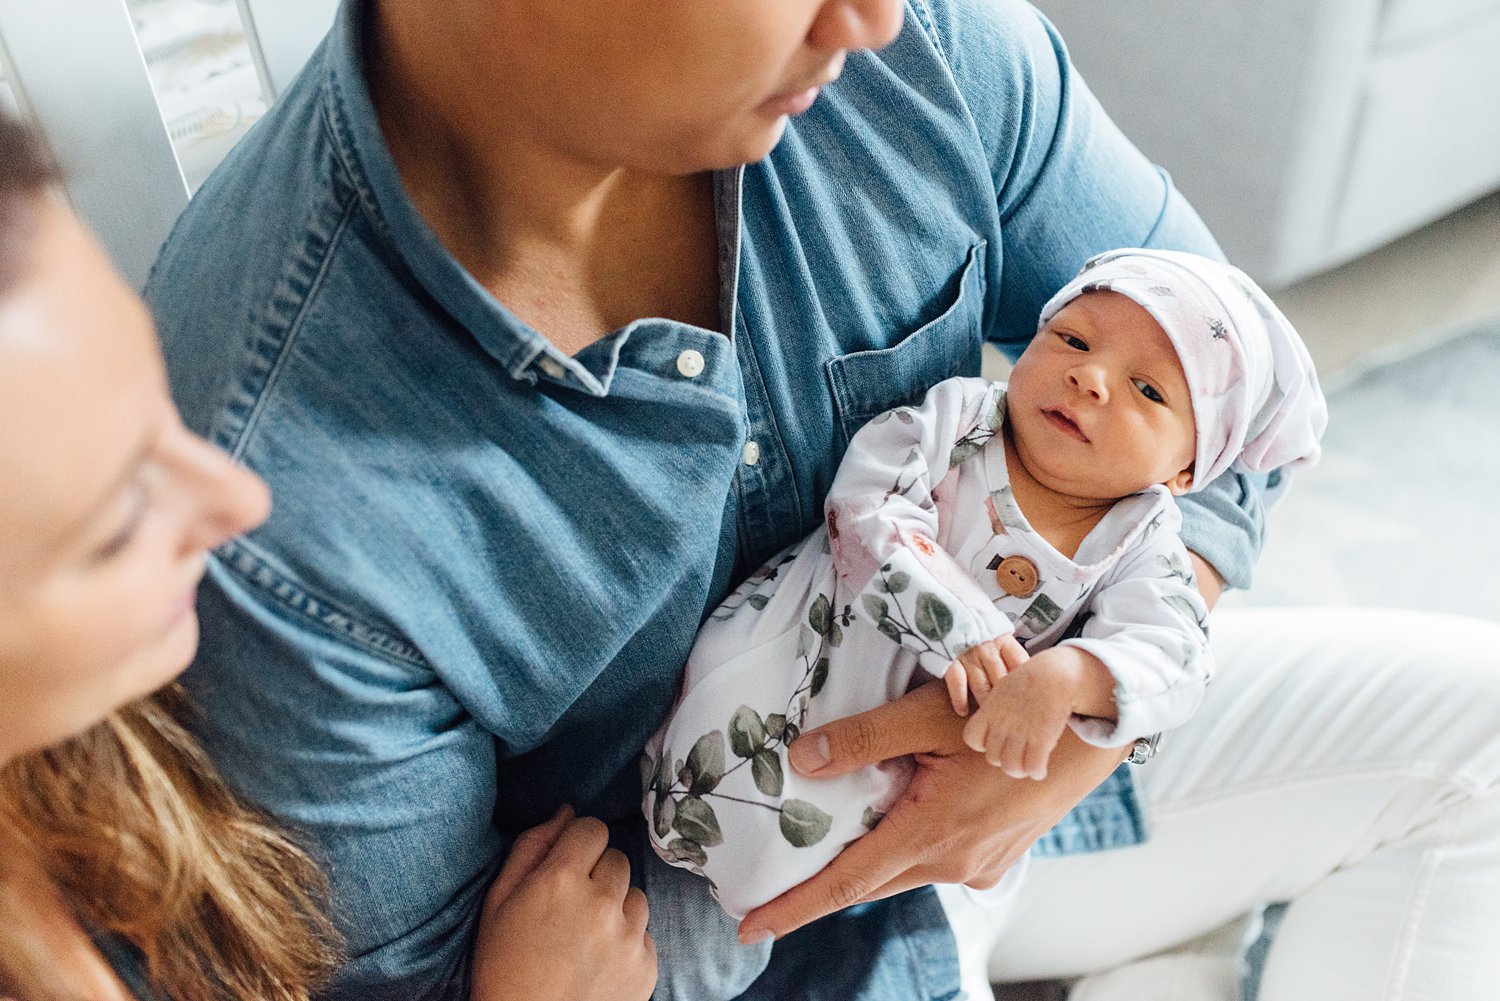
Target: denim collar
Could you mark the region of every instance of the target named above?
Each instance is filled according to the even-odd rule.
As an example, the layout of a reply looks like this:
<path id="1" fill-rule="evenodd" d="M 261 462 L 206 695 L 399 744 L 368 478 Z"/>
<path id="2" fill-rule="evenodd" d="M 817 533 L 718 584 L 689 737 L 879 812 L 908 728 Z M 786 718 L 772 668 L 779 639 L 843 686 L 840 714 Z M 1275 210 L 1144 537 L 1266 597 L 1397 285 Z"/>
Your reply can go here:
<path id="1" fill-rule="evenodd" d="M 387 253 L 401 261 L 414 280 L 515 379 L 534 383 L 545 380 L 597 396 L 607 395 L 622 347 L 636 329 L 673 321 L 635 320 L 570 357 L 555 347 L 545 336 L 521 320 L 460 265 L 423 220 L 407 195 L 384 138 L 368 87 L 363 42 L 370 7 L 367 0 L 351 0 L 342 5 L 328 40 L 324 102 L 332 143 L 365 212 L 387 244 Z M 744 166 L 715 171 L 713 182 L 717 234 L 721 329 L 731 337 L 737 322 L 737 294 L 741 237 L 741 197 Z"/>

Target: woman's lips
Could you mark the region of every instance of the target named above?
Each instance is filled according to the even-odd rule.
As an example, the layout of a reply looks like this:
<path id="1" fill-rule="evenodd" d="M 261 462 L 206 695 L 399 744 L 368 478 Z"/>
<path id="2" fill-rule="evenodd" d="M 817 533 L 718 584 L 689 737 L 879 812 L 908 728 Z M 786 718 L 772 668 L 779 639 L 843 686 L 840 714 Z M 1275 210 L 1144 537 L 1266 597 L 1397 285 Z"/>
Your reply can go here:
<path id="1" fill-rule="evenodd" d="M 809 109 L 816 99 L 820 91 L 820 86 L 813 86 L 808 88 L 774 96 L 766 102 L 765 107 L 773 113 L 780 115 L 797 115 Z"/>
<path id="2" fill-rule="evenodd" d="M 1061 431 L 1079 441 L 1086 443 L 1090 440 L 1067 414 L 1059 410 L 1045 409 L 1041 412 L 1048 422 Z"/>

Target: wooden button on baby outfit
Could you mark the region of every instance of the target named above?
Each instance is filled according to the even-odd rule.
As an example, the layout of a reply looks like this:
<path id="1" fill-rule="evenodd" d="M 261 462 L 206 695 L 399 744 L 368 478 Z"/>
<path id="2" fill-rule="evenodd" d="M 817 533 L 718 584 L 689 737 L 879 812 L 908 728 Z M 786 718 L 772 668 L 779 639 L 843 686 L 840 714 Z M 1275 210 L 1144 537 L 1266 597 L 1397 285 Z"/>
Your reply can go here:
<path id="1" fill-rule="evenodd" d="M 1017 597 L 1027 597 L 1036 591 L 1039 585 L 1039 575 L 1036 565 L 1029 559 L 1019 556 L 1012 556 L 1002 560 L 994 572 L 1000 587 L 1006 594 Z"/>

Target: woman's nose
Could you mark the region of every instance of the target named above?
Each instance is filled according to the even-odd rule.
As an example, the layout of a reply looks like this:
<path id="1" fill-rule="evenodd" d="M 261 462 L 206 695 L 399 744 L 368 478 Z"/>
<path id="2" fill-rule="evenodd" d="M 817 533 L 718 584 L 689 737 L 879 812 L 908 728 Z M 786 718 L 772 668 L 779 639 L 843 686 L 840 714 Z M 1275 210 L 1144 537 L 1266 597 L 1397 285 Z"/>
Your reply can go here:
<path id="1" fill-rule="evenodd" d="M 807 44 L 816 49 L 849 51 L 884 47 L 896 38 L 901 28 L 904 12 L 903 0 L 829 0 L 822 8 L 808 33 Z"/>
<path id="2" fill-rule="evenodd" d="M 184 541 L 184 549 L 193 552 L 206 552 L 258 526 L 270 514 L 270 492 L 263 481 L 252 472 L 236 464 L 226 455 L 207 443 L 183 431 L 188 440 L 184 446 L 185 488 L 195 492 L 198 503 Z"/>

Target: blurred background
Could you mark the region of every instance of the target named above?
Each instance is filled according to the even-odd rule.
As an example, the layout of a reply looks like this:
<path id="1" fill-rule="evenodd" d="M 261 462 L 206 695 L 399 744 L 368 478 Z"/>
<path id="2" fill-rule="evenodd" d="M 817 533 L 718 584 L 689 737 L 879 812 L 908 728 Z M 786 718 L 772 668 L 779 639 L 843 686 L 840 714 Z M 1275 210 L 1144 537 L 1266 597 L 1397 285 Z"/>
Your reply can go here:
<path id="1" fill-rule="evenodd" d="M 1421 607 L 1500 620 L 1500 533 L 1491 522 L 1492 499 L 1500 490 L 1500 0 L 1035 0 L 1063 34 L 1077 68 L 1117 123 L 1193 202 L 1232 259 L 1269 289 L 1309 344 L 1330 396 L 1331 421 L 1321 465 L 1302 473 L 1274 516 L 1253 589 L 1226 597 L 1226 604 L 1301 604 Z M 332 21 L 337 0 L 0 0 L 0 99 L 39 121 L 67 170 L 69 199 L 102 237 L 123 274 L 139 286 L 173 220 L 217 162 L 285 88 Z M 1261 929 L 1254 922 L 1210 935 L 1202 951 L 1234 961 Z M 1001 992 L 1006 998 L 1060 998 L 1062 985 L 1030 985 Z M 985 371 L 1000 378 L 1006 365 L 992 353 Z M 1254 997 L 1253 962 L 1244 997 Z"/>
<path id="2" fill-rule="evenodd" d="M 1115 120 L 1195 204 L 1232 259 L 1268 288 L 1307 340 L 1333 404 L 1323 464 L 1303 475 L 1275 515 L 1255 588 L 1230 602 L 1412 605 L 1500 619 L 1500 585 L 1487 568 L 1500 563 L 1500 533 L 1488 522 L 1489 501 L 1500 489 L 1500 0 L 1035 0 L 1064 36 L 1077 68 Z M 333 19 L 335 0 L 0 0 L 0 97 L 40 121 L 68 170 L 70 196 L 130 280 L 140 284 L 174 217 L 221 157 L 286 86 Z M 1004 372 L 997 355 L 986 371 Z"/>

